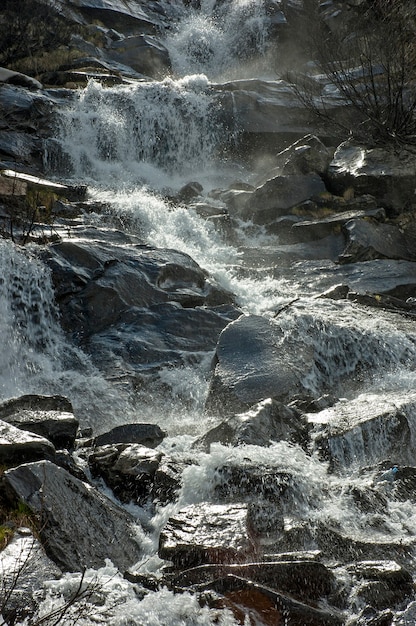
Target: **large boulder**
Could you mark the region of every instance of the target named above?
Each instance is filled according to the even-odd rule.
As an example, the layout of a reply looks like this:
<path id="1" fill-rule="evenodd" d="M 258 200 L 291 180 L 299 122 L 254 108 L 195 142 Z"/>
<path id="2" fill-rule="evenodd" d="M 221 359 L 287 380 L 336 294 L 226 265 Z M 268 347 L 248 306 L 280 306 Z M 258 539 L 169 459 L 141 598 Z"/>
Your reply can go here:
<path id="1" fill-rule="evenodd" d="M 248 537 L 246 528 L 247 506 L 242 504 L 224 505 L 203 503 L 189 506 L 180 510 L 172 516 L 162 530 L 159 542 L 159 557 L 171 560 L 176 568 L 194 567 L 204 563 L 227 563 L 248 561 L 253 555 L 253 547 Z"/>
<path id="2" fill-rule="evenodd" d="M 416 161 L 413 149 L 402 148 L 399 152 L 379 147 L 370 149 L 350 142 L 345 142 L 339 146 L 335 152 L 334 157 L 328 169 L 327 178 L 327 184 L 330 189 L 340 195 L 349 188 L 353 188 L 357 194 L 372 194 L 384 207 L 400 210 L 408 203 L 414 203 L 416 185 L 415 181 Z"/>
<path id="3" fill-rule="evenodd" d="M 316 434 L 314 444 L 324 458 L 330 461 L 332 467 L 340 469 L 353 465 L 367 465 L 387 458 L 396 459 L 401 463 L 413 461 L 415 451 L 412 442 L 412 422 L 416 407 L 416 397 L 413 393 L 406 396 L 386 392 L 382 397 L 373 394 L 360 396 L 348 402 L 340 402 L 329 408 L 309 416 L 309 420 L 315 426 Z"/>
<path id="4" fill-rule="evenodd" d="M 414 236 L 405 233 L 397 226 L 393 224 L 380 224 L 376 222 L 369 221 L 363 217 L 357 217 L 345 223 L 343 228 L 346 236 L 346 246 L 339 258 L 339 263 L 351 263 L 372 260 L 378 258 L 400 259 L 405 260 L 412 261 L 416 260 L 416 253 L 415 249 L 416 239 Z"/>
<path id="5" fill-rule="evenodd" d="M 131 67 L 136 71 L 154 78 L 165 76 L 171 68 L 170 59 L 167 49 L 154 37 L 142 34 L 125 38 L 119 41 L 113 42 L 107 52 L 113 59 L 120 63 Z"/>
<path id="6" fill-rule="evenodd" d="M 25 462 L 36 461 L 42 459 L 53 459 L 55 455 L 55 449 L 52 443 L 46 438 L 14 426 L 3 421 L 0 421 L 0 464 L 4 466 L 15 466 Z"/>
<path id="7" fill-rule="evenodd" d="M 87 567 L 102 567 L 107 559 L 111 560 L 116 567 L 123 570 L 139 559 L 141 551 L 134 518 L 103 495 L 87 484 L 75 478 L 63 469 L 47 461 L 42 461 L 23 465 L 5 472 L 4 479 L 6 486 L 17 498 L 25 503 L 36 515 L 40 516 L 40 538 L 49 557 L 63 569 L 69 571 L 79 571 Z"/>
<path id="8" fill-rule="evenodd" d="M 11 399 L 0 404 L 0 419 L 16 427 L 36 434 L 46 438 L 57 448 L 73 447 L 77 433 L 79 424 L 73 413 L 71 403 L 63 396 L 45 396 L 27 395 L 17 398 Z"/>

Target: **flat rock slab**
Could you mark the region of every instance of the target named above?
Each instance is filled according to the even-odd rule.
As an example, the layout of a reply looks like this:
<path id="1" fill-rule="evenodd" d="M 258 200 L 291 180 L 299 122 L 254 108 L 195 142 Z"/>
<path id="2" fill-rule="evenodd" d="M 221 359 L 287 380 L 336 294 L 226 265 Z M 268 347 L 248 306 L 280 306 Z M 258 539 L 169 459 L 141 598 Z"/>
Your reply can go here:
<path id="1" fill-rule="evenodd" d="M 23 463 L 47 458 L 48 459 L 53 458 L 55 454 L 55 449 L 52 443 L 47 439 L 38 435 L 16 427 L 3 421 L 0 421 L 0 465 L 13 466 Z"/>
<path id="2" fill-rule="evenodd" d="M 102 567 L 108 557 L 115 566 L 122 570 L 133 564 L 140 558 L 141 550 L 135 532 L 135 521 L 130 515 L 89 485 L 73 477 L 66 471 L 47 461 L 23 465 L 7 471 L 4 476 L 7 485 L 33 512 L 41 517 L 41 540 L 49 557 L 63 569 L 69 571 L 80 571 L 85 567 Z"/>
<path id="3" fill-rule="evenodd" d="M 184 571 L 173 580 L 176 585 L 186 587 L 206 584 L 211 581 L 231 575 L 236 576 L 256 582 L 283 593 L 288 593 L 302 601 L 315 601 L 332 593 L 335 587 L 335 580 L 333 575 L 321 562 L 307 560 L 305 561 L 284 561 L 222 565 L 204 565 Z"/>
<path id="4" fill-rule="evenodd" d="M 205 563 L 226 563 L 246 561 L 253 555 L 253 548 L 247 534 L 246 526 L 247 506 L 242 504 L 228 505 L 217 505 L 205 503 L 186 507 L 171 517 L 161 532 L 159 544 L 159 554 L 160 558 L 171 560 L 176 568 L 193 567 Z"/>
<path id="5" fill-rule="evenodd" d="M 411 462 L 414 458 L 414 449 L 411 436 L 416 408 L 416 395 L 411 393 L 407 396 L 384 393 L 382 397 L 370 394 L 356 398 L 349 402 L 339 402 L 332 407 L 308 416 L 310 423 L 315 425 L 318 431 L 314 440 L 316 448 L 336 468 L 348 467 L 354 464 L 364 466 L 387 458 L 395 460 L 396 456 L 400 463 Z"/>

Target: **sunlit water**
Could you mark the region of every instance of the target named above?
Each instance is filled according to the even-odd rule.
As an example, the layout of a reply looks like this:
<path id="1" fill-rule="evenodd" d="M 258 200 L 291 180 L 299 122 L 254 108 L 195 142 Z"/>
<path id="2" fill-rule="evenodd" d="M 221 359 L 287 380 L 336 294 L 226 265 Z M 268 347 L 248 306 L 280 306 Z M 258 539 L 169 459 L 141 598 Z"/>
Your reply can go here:
<path id="1" fill-rule="evenodd" d="M 353 305 L 315 299 L 322 286 L 324 271 L 306 274 L 300 264 L 297 272 L 275 274 L 273 265 L 252 269 L 245 266 L 243 249 L 273 247 L 279 241 L 251 224 L 236 232 L 232 242 L 190 207 L 172 205 L 164 199 L 165 192 L 174 192 L 191 179 L 202 183 L 205 192 L 237 177 L 249 181 L 249 174 L 238 164 L 220 161 L 219 141 L 234 141 L 236 129 L 223 126 L 220 103 L 211 92 L 209 78 L 237 75 L 267 55 L 269 21 L 262 1 L 238 0 L 215 11 L 213 0 L 202 0 L 201 11 L 190 10 L 167 41 L 175 69 L 183 78 L 106 88 L 92 81 L 62 114 L 56 140 L 62 149 L 50 159 L 71 181 L 89 184 L 89 197 L 110 207 L 106 215 L 90 215 L 94 224 L 116 224 L 154 246 L 175 249 L 189 254 L 222 285 L 234 293 L 243 313 L 266 316 L 317 354 L 319 366 L 305 373 L 305 384 L 313 393 L 324 384 L 335 385 L 361 361 L 367 362 L 372 375 L 356 383 L 364 401 L 370 393 L 410 392 L 414 385 L 415 342 L 407 328 L 400 328 L 395 317 L 370 317 Z M 179 502 L 158 511 L 152 520 L 147 519 L 146 557 L 135 567 L 142 572 L 158 573 L 161 563 L 157 556 L 157 534 L 172 512 L 185 504 L 215 500 L 215 488 L 219 481 L 218 468 L 225 464 L 243 464 L 248 461 L 292 472 L 296 486 L 285 512 L 288 525 L 293 516 L 312 525 L 320 521 L 336 527 L 357 538 L 376 537 L 400 541 L 412 535 L 416 519 L 412 505 L 391 501 L 382 521 L 357 509 L 346 485 L 374 485 L 371 471 L 364 479 L 353 467 L 346 476 L 329 475 L 327 466 L 314 455 L 281 441 L 266 449 L 255 446 L 234 449 L 216 444 L 208 454 L 191 450 L 190 444 L 213 424 L 202 413 L 208 386 L 211 354 L 207 353 L 196 367 L 161 370 L 160 379 L 171 390 L 167 397 L 159 397 L 149 412 L 141 409 L 139 418 L 159 422 L 169 435 L 160 448 L 178 460 L 192 458 L 194 463 L 185 470 Z M 134 404 L 106 381 L 84 354 L 69 345 L 60 328 L 48 270 L 27 250 L 18 251 L 7 242 L 0 242 L 0 255 L 3 274 L 0 284 L 1 329 L 4 340 L 0 364 L 0 390 L 3 398 L 24 393 L 62 393 L 72 400 L 80 420 L 104 427 L 136 416 Z M 192 595 L 174 595 L 167 590 L 141 594 L 109 563 L 102 570 L 86 572 L 85 582 L 96 587 L 77 623 L 91 624 L 92 612 L 95 622 L 149 626 L 231 625 L 236 623 L 228 612 L 217 613 L 201 607 Z M 68 574 L 58 583 L 51 583 L 40 617 L 59 607 L 79 583 L 79 575 Z M 147 516 L 133 504 L 128 508 L 140 520 Z M 293 301 L 288 311 L 275 317 L 280 308 Z M 396 624 L 407 624 L 404 613 Z"/>

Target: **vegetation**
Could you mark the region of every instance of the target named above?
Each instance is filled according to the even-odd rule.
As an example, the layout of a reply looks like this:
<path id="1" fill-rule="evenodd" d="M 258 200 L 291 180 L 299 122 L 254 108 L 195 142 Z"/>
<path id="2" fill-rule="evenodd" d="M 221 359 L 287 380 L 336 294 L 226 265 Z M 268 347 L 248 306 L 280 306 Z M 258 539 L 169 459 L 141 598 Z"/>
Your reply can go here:
<path id="1" fill-rule="evenodd" d="M 320 115 L 366 141 L 377 143 L 416 143 L 416 7 L 405 0 L 366 0 L 357 6 L 343 9 L 345 18 L 334 24 L 325 16 L 325 6 L 317 0 L 307 0 L 308 45 L 309 58 L 315 59 L 317 72 L 326 76 L 337 92 L 351 108 L 352 114 L 349 118 L 339 119 L 325 107 L 325 98 L 318 99 L 306 77 L 297 76 L 295 80 L 295 90 L 304 103 Z"/>

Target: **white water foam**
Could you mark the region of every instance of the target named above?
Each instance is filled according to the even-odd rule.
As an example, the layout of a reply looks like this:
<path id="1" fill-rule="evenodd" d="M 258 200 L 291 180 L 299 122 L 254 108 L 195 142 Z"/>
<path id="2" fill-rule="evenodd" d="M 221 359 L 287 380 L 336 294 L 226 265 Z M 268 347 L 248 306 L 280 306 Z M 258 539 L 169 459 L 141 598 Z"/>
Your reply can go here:
<path id="1" fill-rule="evenodd" d="M 270 20 L 263 0 L 235 0 L 221 4 L 217 4 L 211 0 L 202 0 L 199 10 L 190 9 L 187 15 L 178 24 L 171 35 L 166 37 L 165 44 L 169 51 L 174 71 L 180 76 L 196 71 L 206 73 L 212 78 L 223 76 L 239 76 L 242 72 L 247 76 L 248 67 L 252 64 L 253 75 L 258 75 L 262 68 L 261 61 L 266 55 L 269 41 L 268 35 Z"/>

